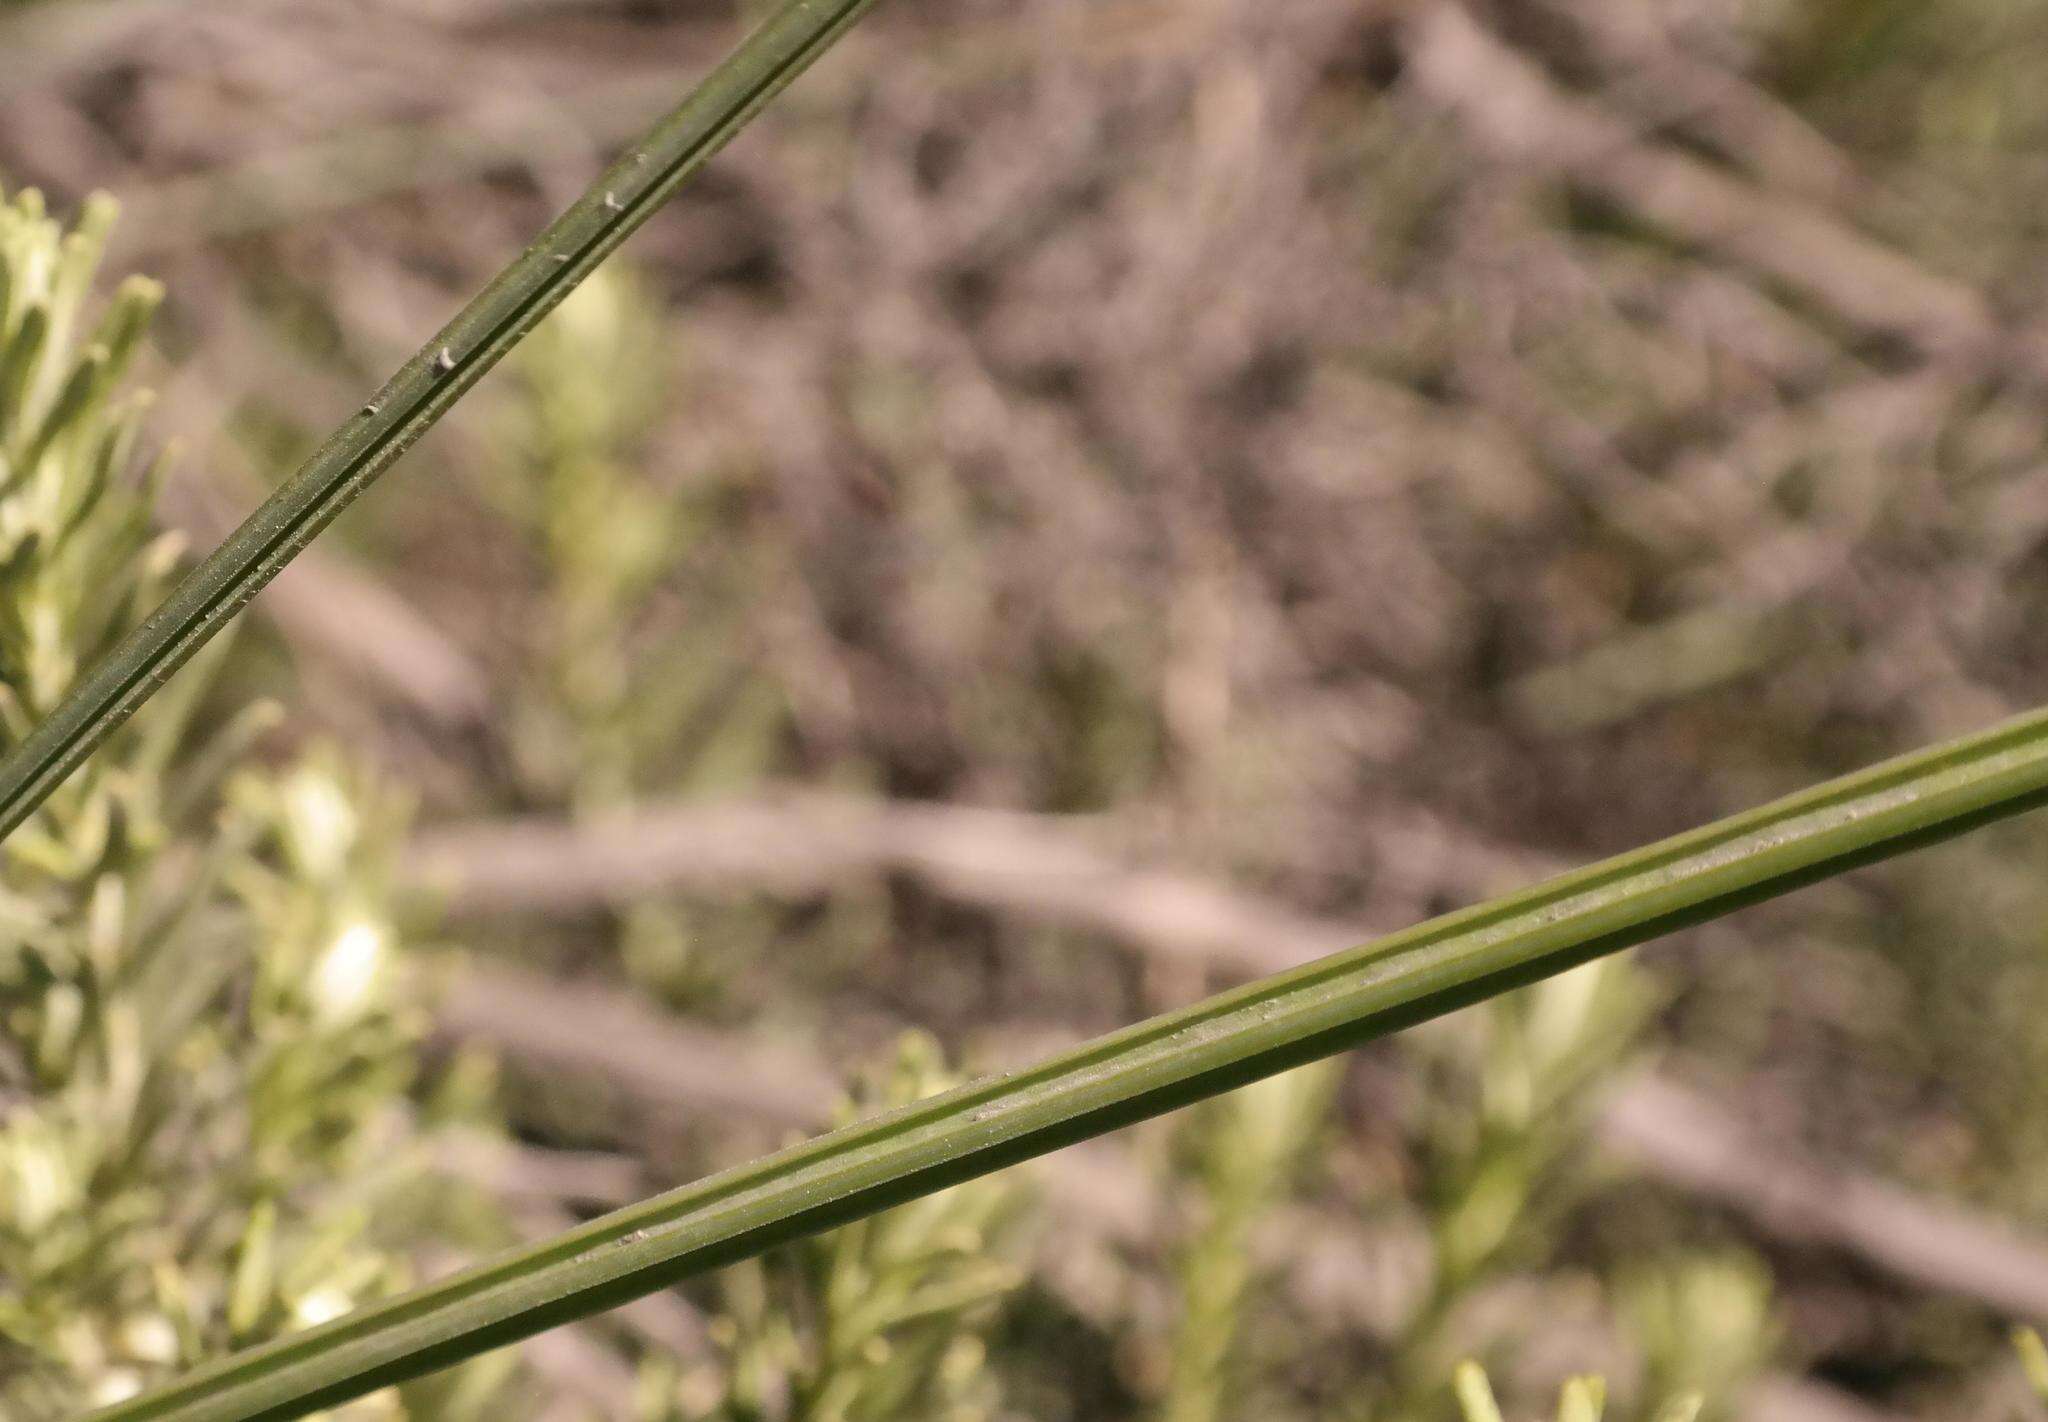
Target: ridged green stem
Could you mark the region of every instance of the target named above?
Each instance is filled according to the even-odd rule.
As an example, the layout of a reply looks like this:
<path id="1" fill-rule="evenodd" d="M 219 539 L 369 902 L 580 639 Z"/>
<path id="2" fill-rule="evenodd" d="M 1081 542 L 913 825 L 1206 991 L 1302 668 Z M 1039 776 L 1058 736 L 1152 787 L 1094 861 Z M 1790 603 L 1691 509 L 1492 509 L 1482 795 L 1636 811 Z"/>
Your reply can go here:
<path id="1" fill-rule="evenodd" d="M 1342 1049 L 1669 931 L 2048 802 L 2048 712 L 2039 712 L 1977 735 L 1931 748 L 1313 963 L 1099 1039 L 1026 1071 L 990 1078 L 730 1170 L 310 1331 L 213 1364 L 166 1388 L 97 1414 L 93 1422 L 230 1422 L 291 1418 L 656 1290 L 674 1281 Z"/>
<path id="2" fill-rule="evenodd" d="M 0 764 L 0 840 L 12 833 L 75 768 L 320 532 L 767 103 L 833 43 L 871 6 L 874 0 L 789 0 L 678 106 L 594 183 L 588 192 L 424 347 L 168 597 L 160 607 L 75 685 L 64 701 Z"/>

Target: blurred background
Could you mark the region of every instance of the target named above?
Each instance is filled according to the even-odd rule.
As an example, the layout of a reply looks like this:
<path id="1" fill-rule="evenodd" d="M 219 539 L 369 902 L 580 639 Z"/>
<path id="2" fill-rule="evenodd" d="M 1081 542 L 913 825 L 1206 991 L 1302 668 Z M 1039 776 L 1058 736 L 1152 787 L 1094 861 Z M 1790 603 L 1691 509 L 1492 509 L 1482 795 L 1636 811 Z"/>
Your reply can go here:
<path id="1" fill-rule="evenodd" d="M 2012 0 L 888 0 L 261 599 L 213 698 L 283 702 L 264 756 L 327 740 L 411 812 L 386 832 L 418 1096 L 467 1080 L 470 1150 L 434 1155 L 499 1223 L 483 1242 L 420 1225 L 404 1247 L 427 1263 L 553 1228 L 827 1125 L 843 1107 L 1029 1058 L 1214 990 L 2020 710 L 2047 697 L 2048 13 Z M 2029 819 L 1801 894 L 1212 1106 L 1067 1152 L 905 1219 L 524 1346 L 485 1415 L 551 1417 L 1451 1418 L 1453 1364 L 1483 1359 L 1511 1415 L 1536 1415 L 1569 1373 L 1602 1372 L 1624 1417 L 1698 1387 L 1712 1416 L 1833 1422 L 2033 1415 L 2007 1330 L 2048 1315 L 2048 841 Z M 719 0 L 19 0 L 0 8 L 0 180 L 72 213 L 97 188 L 122 202 L 109 262 L 162 279 L 148 443 L 175 444 L 163 515 L 203 546 L 241 515 L 760 14 Z"/>

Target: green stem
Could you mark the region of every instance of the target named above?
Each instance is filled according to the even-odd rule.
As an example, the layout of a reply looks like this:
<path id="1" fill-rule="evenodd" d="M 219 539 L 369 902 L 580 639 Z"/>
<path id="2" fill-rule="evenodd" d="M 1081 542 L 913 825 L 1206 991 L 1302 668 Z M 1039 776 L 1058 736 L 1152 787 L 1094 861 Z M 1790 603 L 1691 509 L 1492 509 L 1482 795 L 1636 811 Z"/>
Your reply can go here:
<path id="1" fill-rule="evenodd" d="M 828 49 L 872 4 L 874 0 L 790 0 L 593 185 L 589 191 L 443 329 L 171 594 L 159 608 L 104 658 L 0 765 L 0 840 L 11 834 L 72 771 L 323 529 L 784 87 Z"/>
<path id="2" fill-rule="evenodd" d="M 212 1364 L 163 1389 L 96 1414 L 92 1422 L 231 1422 L 292 1418 L 662 1288 L 672 1282 L 1337 1051 L 1661 934 L 2048 802 L 2048 712 L 2038 712 L 1978 735 L 1934 747 L 1319 961 L 1107 1036 L 1025 1071 L 981 1081 L 708 1178 L 324 1326 Z"/>

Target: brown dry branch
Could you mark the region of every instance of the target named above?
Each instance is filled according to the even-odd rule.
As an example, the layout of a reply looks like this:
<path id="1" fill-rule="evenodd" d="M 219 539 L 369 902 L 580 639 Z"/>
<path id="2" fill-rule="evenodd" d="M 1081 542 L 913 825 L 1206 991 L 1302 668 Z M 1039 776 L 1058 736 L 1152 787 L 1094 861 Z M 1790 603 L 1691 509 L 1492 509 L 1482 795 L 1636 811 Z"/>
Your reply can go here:
<path id="1" fill-rule="evenodd" d="M 1540 0 L 1539 10 L 1559 18 L 1601 73 L 1601 96 L 1649 125 L 1677 127 L 1710 143 L 1721 158 L 1747 169 L 1772 187 L 1826 207 L 1867 194 L 1873 183 L 1854 161 L 1800 113 L 1733 66 L 1693 56 L 1670 32 L 1670 16 L 1651 7 L 1615 6 L 1592 0 Z"/>
<path id="2" fill-rule="evenodd" d="M 1505 160 L 1550 170 L 1684 240 L 1791 288 L 1865 333 L 1904 337 L 1929 356 L 1979 361 L 2006 343 L 1980 294 L 1843 225 L 1832 213 L 1792 197 L 1763 191 L 1698 159 L 1644 140 L 1634 128 L 1591 102 L 1561 92 L 1535 66 L 1486 31 L 1458 4 L 1437 3 L 1413 7 L 1406 37 L 1413 81 L 1419 96 L 1459 116 L 1463 132 Z"/>
<path id="3" fill-rule="evenodd" d="M 1770 1235 L 1787 1242 L 1841 1249 L 1901 1280 L 1930 1292 L 1971 1299 L 2009 1318 L 2048 1319 L 2048 1240 L 1985 1215 L 1852 1171 L 1829 1166 L 1767 1139 L 1725 1108 L 1671 1080 L 1651 1074 L 1615 1093 L 1599 1120 L 1601 1139 L 1661 1181 L 1733 1207 Z"/>

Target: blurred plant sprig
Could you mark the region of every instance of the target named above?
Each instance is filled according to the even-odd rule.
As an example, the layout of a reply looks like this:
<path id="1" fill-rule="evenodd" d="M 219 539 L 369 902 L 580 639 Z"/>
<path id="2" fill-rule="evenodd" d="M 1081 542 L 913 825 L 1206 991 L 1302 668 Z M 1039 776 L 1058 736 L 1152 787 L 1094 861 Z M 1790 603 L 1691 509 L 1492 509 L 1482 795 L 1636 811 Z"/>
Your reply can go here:
<path id="1" fill-rule="evenodd" d="M 429 1182 L 408 1095 L 421 1023 L 395 973 L 399 945 L 386 908 L 385 864 L 398 836 L 398 808 L 330 752 L 269 770 L 250 751 L 275 708 L 216 714 L 202 666 L 132 719 L 0 849 L 0 1414 L 26 1421 L 117 1401 L 209 1356 L 329 1319 L 412 1280 L 405 1244 L 376 1225 L 383 1204 L 402 1192 L 412 1212 Z M 162 291 L 144 277 L 121 282 L 95 319 L 93 278 L 115 208 L 97 197 L 67 235 L 32 190 L 0 202 L 0 744 L 18 741 L 87 664 L 142 617 L 178 566 L 179 541 L 154 529 L 155 465 L 138 477 L 134 452 L 147 399 L 121 385 Z M 348 1409 L 364 1418 L 409 1415 L 396 1393 Z"/>
<path id="2" fill-rule="evenodd" d="M 720 1354 L 715 1364 L 690 1372 L 658 1360 L 643 1379 L 644 1422 L 886 1422 L 909 1416 L 944 1422 L 989 1422 L 999 1415 L 1000 1386 L 987 1361 L 987 1336 L 1000 1299 L 1023 1280 L 1023 1272 L 1010 1256 L 1028 1207 L 1028 1189 L 1015 1177 L 997 1177 L 957 1186 L 733 1269 L 723 1281 L 724 1307 L 712 1326 Z M 959 1084 L 934 1040 L 914 1032 L 902 1038 L 893 1060 L 863 1083 L 843 1112 L 845 1120 L 916 1101 Z"/>

